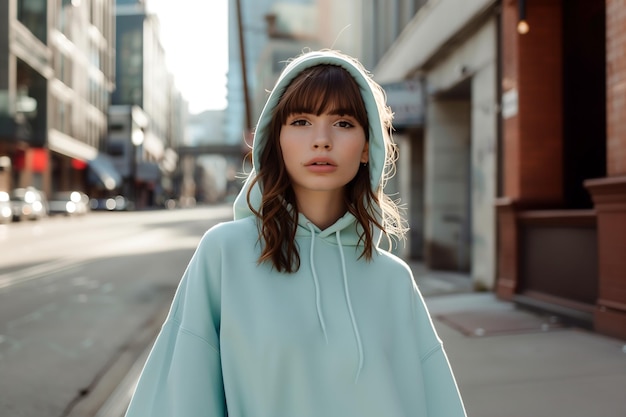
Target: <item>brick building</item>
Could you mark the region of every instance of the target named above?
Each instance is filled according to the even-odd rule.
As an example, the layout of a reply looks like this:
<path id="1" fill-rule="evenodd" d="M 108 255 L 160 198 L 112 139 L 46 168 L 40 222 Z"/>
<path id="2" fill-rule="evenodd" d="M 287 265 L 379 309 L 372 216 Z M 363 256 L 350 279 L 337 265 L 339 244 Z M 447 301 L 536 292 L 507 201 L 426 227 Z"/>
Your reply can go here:
<path id="1" fill-rule="evenodd" d="M 623 53 L 626 49 L 626 6 L 622 0 L 606 0 L 606 110 L 607 114 L 606 157 L 607 161 L 606 177 L 588 181 L 585 185 L 593 196 L 598 225 L 599 265 L 599 296 L 595 318 L 596 328 L 600 331 L 626 338 L 626 150 L 626 57 Z"/>
<path id="2" fill-rule="evenodd" d="M 625 103 L 626 60 L 624 56 L 626 29 L 626 9 L 622 1 L 612 0 L 526 0 L 504 0 L 501 8 L 502 94 L 502 131 L 500 155 L 501 185 L 497 207 L 498 252 L 497 295 L 526 305 L 556 312 L 589 325 L 601 333 L 626 338 L 626 111 Z M 527 33 L 517 30 L 519 22 L 525 17 L 530 29 Z"/>

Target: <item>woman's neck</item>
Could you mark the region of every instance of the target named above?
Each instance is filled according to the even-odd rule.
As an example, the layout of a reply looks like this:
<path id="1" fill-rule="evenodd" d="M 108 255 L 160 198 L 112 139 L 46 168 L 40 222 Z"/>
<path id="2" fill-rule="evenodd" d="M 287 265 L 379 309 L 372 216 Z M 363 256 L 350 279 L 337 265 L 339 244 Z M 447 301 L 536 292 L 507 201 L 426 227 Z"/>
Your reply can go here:
<path id="1" fill-rule="evenodd" d="M 336 193 L 320 192 L 318 193 L 307 193 L 304 195 L 296 195 L 298 211 L 319 228 L 323 230 L 329 227 L 345 214 L 346 210 L 345 204 L 342 193 Z"/>

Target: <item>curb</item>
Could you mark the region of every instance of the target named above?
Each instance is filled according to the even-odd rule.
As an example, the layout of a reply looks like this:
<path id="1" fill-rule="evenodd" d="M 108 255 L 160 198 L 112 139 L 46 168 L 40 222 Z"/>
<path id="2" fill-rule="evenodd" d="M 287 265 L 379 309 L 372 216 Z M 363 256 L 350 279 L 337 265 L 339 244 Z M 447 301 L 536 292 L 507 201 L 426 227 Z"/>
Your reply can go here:
<path id="1" fill-rule="evenodd" d="M 137 380 L 154 341 L 169 311 L 169 303 L 167 306 L 158 309 L 146 322 L 131 341 L 121 349 L 120 353 L 112 361 L 101 374 L 97 375 L 90 387 L 86 390 L 85 394 L 78 398 L 68 405 L 63 417 L 122 417 L 125 413 L 131 398 Z"/>
<path id="2" fill-rule="evenodd" d="M 137 382 L 150 351 L 151 346 L 150 344 L 137 359 L 115 390 L 100 408 L 94 417 L 123 417 L 125 414 L 135 389 Z"/>

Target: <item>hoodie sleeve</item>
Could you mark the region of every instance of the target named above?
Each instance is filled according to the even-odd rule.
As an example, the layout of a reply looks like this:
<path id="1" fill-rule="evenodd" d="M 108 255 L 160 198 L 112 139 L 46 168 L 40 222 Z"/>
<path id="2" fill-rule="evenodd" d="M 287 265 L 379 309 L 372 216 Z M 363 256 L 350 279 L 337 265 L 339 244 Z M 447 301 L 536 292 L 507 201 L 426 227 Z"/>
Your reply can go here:
<path id="1" fill-rule="evenodd" d="M 151 350 L 125 417 L 206 416 L 216 417 L 227 416 L 222 376 L 219 339 L 220 307 L 220 249 L 212 241 L 210 230 L 203 238 L 185 271 L 176 293 L 168 316 Z"/>
<path id="2" fill-rule="evenodd" d="M 427 403 L 428 417 L 466 417 L 464 406 L 449 362 L 441 341 L 438 336 L 424 301 L 418 289 L 414 286 L 413 301 L 413 308 L 417 324 L 421 355 L 423 384 Z"/>

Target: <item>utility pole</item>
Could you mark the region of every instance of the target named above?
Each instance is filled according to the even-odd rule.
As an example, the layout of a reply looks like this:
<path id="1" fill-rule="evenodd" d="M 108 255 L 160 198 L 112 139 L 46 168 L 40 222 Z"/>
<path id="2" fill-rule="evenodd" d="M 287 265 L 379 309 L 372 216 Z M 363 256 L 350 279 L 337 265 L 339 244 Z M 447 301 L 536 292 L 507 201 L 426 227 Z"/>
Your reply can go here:
<path id="1" fill-rule="evenodd" d="M 251 133 L 252 128 L 250 103 L 248 89 L 247 70 L 244 37 L 241 6 L 241 0 L 235 0 L 236 4 L 237 19 L 238 23 L 239 40 L 240 56 L 242 72 L 243 91 L 245 111 L 245 138 L 247 139 Z"/>

